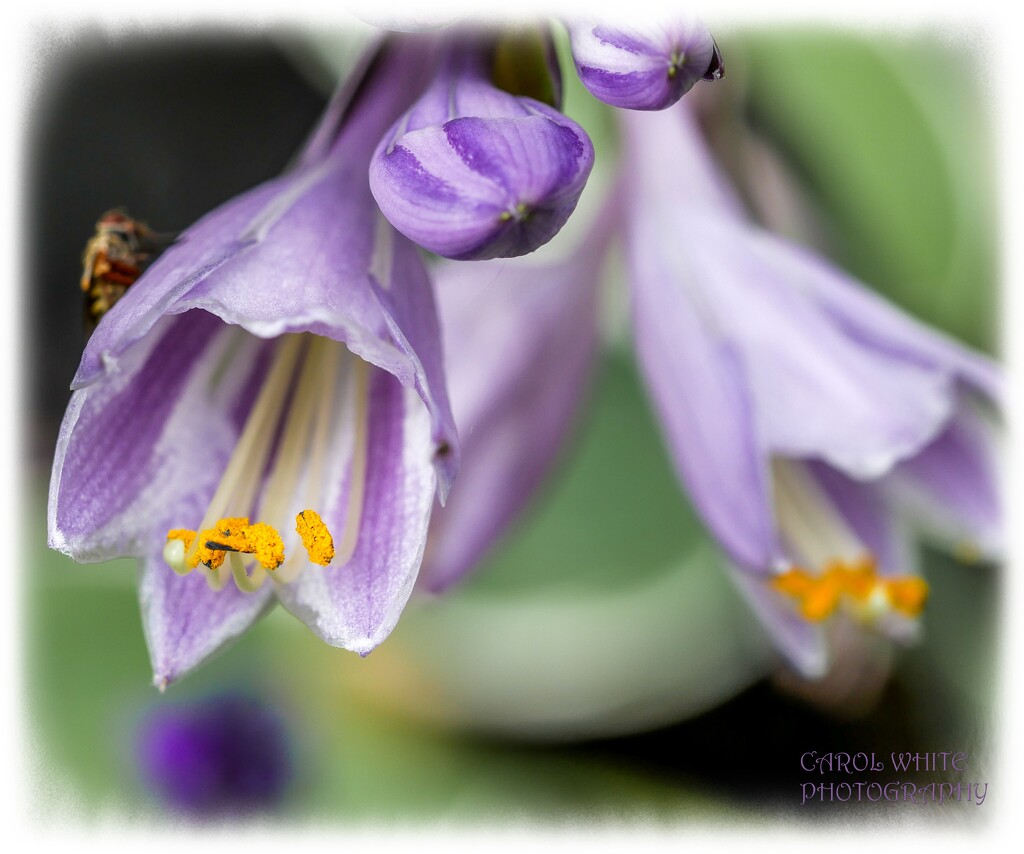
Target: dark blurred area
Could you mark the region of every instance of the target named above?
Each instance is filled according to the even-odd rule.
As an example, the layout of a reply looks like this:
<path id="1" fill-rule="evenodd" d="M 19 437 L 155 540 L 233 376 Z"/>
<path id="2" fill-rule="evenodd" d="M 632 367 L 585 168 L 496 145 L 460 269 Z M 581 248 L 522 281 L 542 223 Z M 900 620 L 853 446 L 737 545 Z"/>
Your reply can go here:
<path id="1" fill-rule="evenodd" d="M 28 133 L 28 239 L 24 263 L 31 276 L 30 303 L 33 425 L 27 434 L 32 459 L 43 462 L 51 455 L 83 343 L 82 252 L 102 213 L 120 207 L 158 232 L 178 232 L 219 204 L 281 171 L 309 133 L 325 102 L 269 38 L 214 32 L 113 34 L 90 28 L 78 32 L 70 42 L 44 42 L 42 52 L 51 59 L 42 66 L 36 90 L 43 93 L 34 106 Z"/>
<path id="2" fill-rule="evenodd" d="M 312 128 L 325 101 L 276 43 L 265 37 L 219 33 L 141 34 L 118 35 L 83 29 L 71 43 L 47 47 L 54 59 L 42 65 L 29 133 L 28 218 L 25 265 L 30 274 L 31 409 L 26 451 L 40 476 L 47 471 L 84 339 L 82 330 L 81 253 L 99 215 L 120 206 L 158 232 L 179 231 L 222 202 L 281 171 Z M 695 787 L 754 809 L 799 811 L 799 785 L 809 777 L 798 765 L 803 751 L 987 751 L 989 695 L 986 672 L 996 630 L 995 580 L 986 566 L 966 571 L 940 555 L 930 555 L 936 600 L 925 616 L 926 632 L 952 618 L 962 629 L 953 647 L 922 646 L 902 653 L 895 675 L 874 707 L 854 715 L 822 710 L 784 694 L 768 679 L 704 716 L 653 733 L 563 747 L 487 746 L 518 755 L 600 760 L 678 787 Z M 820 804 L 802 811 L 833 814 L 838 804 Z M 141 635 L 134 654 L 142 668 Z M 965 686 L 979 684 L 980 694 Z"/>
<path id="3" fill-rule="evenodd" d="M 188 704 L 167 704 L 152 710 L 140 728 L 137 751 L 141 773 L 147 787 L 166 808 L 195 818 L 210 819 L 273 810 L 279 805 L 288 790 L 293 772 L 293 760 L 284 721 L 276 711 L 256 697 L 232 694 L 219 694 Z"/>

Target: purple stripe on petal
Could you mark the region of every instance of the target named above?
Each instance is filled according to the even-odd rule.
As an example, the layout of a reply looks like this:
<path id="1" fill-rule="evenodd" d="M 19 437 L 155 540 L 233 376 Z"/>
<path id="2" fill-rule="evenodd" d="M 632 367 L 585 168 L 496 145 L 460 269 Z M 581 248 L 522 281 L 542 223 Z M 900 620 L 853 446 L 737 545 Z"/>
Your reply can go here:
<path id="1" fill-rule="evenodd" d="M 467 118 L 446 123 L 444 130 L 449 143 L 465 164 L 474 171 L 492 179 L 506 190 L 512 200 L 533 204 L 564 188 L 576 191 L 589 149 L 580 134 L 571 128 L 535 115 L 516 121 Z M 521 172 L 524 163 L 533 166 L 526 175 Z"/>
<path id="2" fill-rule="evenodd" d="M 383 163 L 390 178 L 406 187 L 414 187 L 417 194 L 433 201 L 440 209 L 459 200 L 459 194 L 449 181 L 435 175 L 426 169 L 416 155 L 406 145 L 398 144 L 385 155 Z"/>
<path id="3" fill-rule="evenodd" d="M 649 105 L 643 109 L 660 110 L 672 105 L 682 96 L 681 85 L 665 86 L 666 73 L 664 68 L 641 72 L 622 73 L 589 67 L 578 67 L 578 75 L 589 91 L 601 100 L 607 101 L 609 96 L 601 97 L 598 93 L 614 92 L 617 100 L 623 103 L 637 104 L 641 103 Z"/>
<path id="4" fill-rule="evenodd" d="M 638 32 L 619 29 L 603 25 L 597 25 L 589 28 L 589 36 L 601 45 L 613 48 L 639 56 L 653 54 L 659 47 L 649 34 L 642 34 Z"/>
<path id="5" fill-rule="evenodd" d="M 122 373 L 75 392 L 62 426 L 52 475 L 49 517 L 49 543 L 79 560 L 101 560 L 120 555 L 146 553 L 140 537 L 150 529 L 147 514 L 161 511 L 176 487 L 184 488 L 213 446 L 231 446 L 239 424 L 227 417 L 248 385 L 253 362 L 241 365 L 247 374 L 233 379 L 238 384 L 211 394 L 211 382 L 232 332 L 215 317 L 204 312 L 192 312 L 184 316 L 166 319 L 154 335 L 151 349 L 133 354 L 136 365 L 123 364 Z"/>

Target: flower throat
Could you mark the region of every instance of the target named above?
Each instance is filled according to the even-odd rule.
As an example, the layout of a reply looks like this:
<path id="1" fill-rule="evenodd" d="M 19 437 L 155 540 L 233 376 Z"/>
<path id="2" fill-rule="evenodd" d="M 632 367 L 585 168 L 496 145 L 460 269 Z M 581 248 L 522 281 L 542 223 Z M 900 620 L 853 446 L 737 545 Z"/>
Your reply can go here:
<path id="1" fill-rule="evenodd" d="M 800 463 L 776 459 L 772 464 L 778 523 L 784 539 L 813 570 L 792 566 L 775 575 L 770 582 L 772 589 L 793 601 L 798 615 L 810 622 L 821 622 L 842 609 L 862 623 L 873 624 L 893 613 L 905 618 L 916 618 L 922 612 L 928 593 L 928 584 L 917 576 L 882 576 L 878 571 L 876 559 L 848 526 L 810 472 Z"/>
<path id="2" fill-rule="evenodd" d="M 368 367 L 341 343 L 319 336 L 293 333 L 277 340 L 269 370 L 208 506 L 196 529 L 176 528 L 168 531 L 163 558 L 174 571 L 184 576 L 201 566 L 211 589 L 222 589 L 230 574 L 238 588 L 248 593 L 260 588 L 268 576 L 281 583 L 295 580 L 307 562 L 296 555 L 300 543 L 313 564 L 343 566 L 351 559 L 357 543 L 365 489 L 368 419 Z M 340 402 L 352 424 L 353 441 L 344 529 L 338 544 L 314 506 L 325 495 L 323 476 L 328 451 L 337 422 L 335 408 Z M 290 509 L 301 495 L 300 506 L 308 507 L 293 517 L 297 540 L 287 556 L 282 532 L 292 519 Z M 351 407 L 337 400 L 340 382 L 350 392 Z"/>

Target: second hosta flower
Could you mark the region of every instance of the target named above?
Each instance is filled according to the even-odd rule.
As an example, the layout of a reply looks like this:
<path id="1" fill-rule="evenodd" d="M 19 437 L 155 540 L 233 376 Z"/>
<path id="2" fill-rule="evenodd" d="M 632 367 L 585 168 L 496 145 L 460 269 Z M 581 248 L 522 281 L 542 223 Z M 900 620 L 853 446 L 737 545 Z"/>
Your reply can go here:
<path id="1" fill-rule="evenodd" d="M 905 523 L 938 517 L 958 519 L 960 534 L 981 548 L 993 548 L 999 536 L 999 514 L 982 404 L 998 397 L 999 374 L 989 361 L 909 318 L 813 254 L 753 224 L 713 159 L 687 109 L 625 116 L 630 167 L 629 243 L 638 356 L 678 470 L 705 522 L 738 567 L 738 580 L 792 662 L 807 675 L 822 675 L 829 663 L 820 624 L 840 612 L 898 637 L 912 632 L 928 591 L 899 535 Z"/>
<path id="2" fill-rule="evenodd" d="M 547 242 L 559 231 L 574 210 L 593 166 L 594 150 L 585 130 L 552 107 L 531 98 L 513 96 L 490 83 L 491 52 L 475 43 L 452 46 L 437 77 L 417 103 L 383 137 L 370 167 L 370 184 L 381 210 L 398 230 L 428 250 L 456 260 L 474 260 L 524 255 Z"/>
<path id="3" fill-rule="evenodd" d="M 143 558 L 139 592 L 156 683 L 161 687 L 183 675 L 249 626 L 277 599 L 328 643 L 366 654 L 389 635 L 411 592 L 421 561 L 435 491 L 443 501 L 457 466 L 458 446 L 445 390 L 436 315 L 428 277 L 415 247 L 392 229 L 376 208 L 367 183 L 366 166 L 380 136 L 415 94 L 409 85 L 429 71 L 429 59 L 414 43 L 388 47 L 352 100 L 341 97 L 327 114 L 330 118 L 295 171 L 227 203 L 187 230 L 105 317 L 87 344 L 60 436 L 50 488 L 49 544 L 82 561 L 134 554 Z"/>

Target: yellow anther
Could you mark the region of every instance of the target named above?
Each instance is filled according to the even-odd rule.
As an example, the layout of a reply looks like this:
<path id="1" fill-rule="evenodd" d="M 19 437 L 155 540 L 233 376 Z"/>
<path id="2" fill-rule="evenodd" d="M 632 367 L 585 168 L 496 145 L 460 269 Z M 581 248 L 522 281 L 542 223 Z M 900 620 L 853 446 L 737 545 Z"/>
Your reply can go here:
<path id="1" fill-rule="evenodd" d="M 249 519 L 242 517 L 219 519 L 213 527 L 202 531 L 197 549 L 191 557 L 186 559 L 189 566 L 194 569 L 201 561 L 212 569 L 217 569 L 223 564 L 228 552 L 250 553 L 265 569 L 274 570 L 284 561 L 284 542 L 277 530 L 265 523 L 248 524 Z M 183 541 L 187 554 L 196 536 L 196 532 L 185 529 L 174 529 L 168 532 L 168 541 L 176 539 Z"/>
<path id="2" fill-rule="evenodd" d="M 265 523 L 260 522 L 245 529 L 248 545 L 247 552 L 251 552 L 256 560 L 267 570 L 274 570 L 284 562 L 284 547 L 282 538 L 276 529 Z"/>
<path id="3" fill-rule="evenodd" d="M 909 617 L 915 617 L 920 615 L 928 596 L 929 590 L 928 584 L 922 579 L 918 577 L 901 577 L 884 580 L 885 589 L 893 608 L 900 613 Z"/>
<path id="4" fill-rule="evenodd" d="M 874 558 L 870 556 L 865 556 L 845 566 L 844 588 L 846 593 L 854 599 L 860 602 L 868 600 L 876 589 L 878 581 L 877 568 Z"/>
<path id="5" fill-rule="evenodd" d="M 814 622 L 822 621 L 833 613 L 838 604 L 841 591 L 840 577 L 833 568 L 821 576 L 814 576 L 798 566 L 776 576 L 771 581 L 771 587 L 796 601 L 800 612 L 805 619 Z"/>
<path id="6" fill-rule="evenodd" d="M 798 567 L 794 568 L 772 578 L 771 583 L 772 587 L 779 592 L 794 598 L 802 598 L 813 586 L 815 581 L 806 571 Z"/>
<path id="7" fill-rule="evenodd" d="M 841 575 L 834 571 L 829 571 L 818 579 L 812 588 L 800 600 L 800 612 L 805 619 L 812 622 L 820 622 L 831 616 L 838 607 L 843 590 Z"/>
<path id="8" fill-rule="evenodd" d="M 908 617 L 918 617 L 922 611 L 928 595 L 928 585 L 923 579 L 913 576 L 883 578 L 879 576 L 874 558 L 869 555 L 851 562 L 831 561 L 820 575 L 813 575 L 798 567 L 774 577 L 770 582 L 771 588 L 794 600 L 800 614 L 808 621 L 819 622 L 828 618 L 844 604 L 852 614 L 870 622 L 874 620 L 890 609 Z"/>
<path id="9" fill-rule="evenodd" d="M 168 531 L 167 536 L 168 541 L 177 539 L 182 541 L 187 549 L 190 547 L 193 540 L 195 538 L 196 532 L 192 530 L 184 529 L 173 529 Z"/>
<path id="10" fill-rule="evenodd" d="M 246 532 L 249 525 L 249 519 L 245 517 L 219 519 L 213 527 L 202 532 L 203 541 L 202 546 L 212 548 L 214 544 L 222 550 L 227 551 L 246 552 L 250 551 Z"/>
<path id="11" fill-rule="evenodd" d="M 335 556 L 335 549 L 332 535 L 318 513 L 310 508 L 296 515 L 296 531 L 300 537 L 312 563 L 324 566 L 328 566 Z"/>
<path id="12" fill-rule="evenodd" d="M 205 541 L 201 541 L 197 549 L 186 560 L 188 566 L 194 569 L 200 562 L 212 569 L 217 569 L 223 564 L 226 555 L 224 551 L 211 549 L 206 546 Z M 171 529 L 167 536 L 168 541 L 176 539 L 184 543 L 186 557 L 189 553 L 197 532 L 187 529 Z"/>

